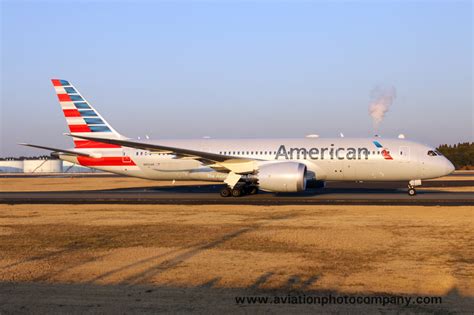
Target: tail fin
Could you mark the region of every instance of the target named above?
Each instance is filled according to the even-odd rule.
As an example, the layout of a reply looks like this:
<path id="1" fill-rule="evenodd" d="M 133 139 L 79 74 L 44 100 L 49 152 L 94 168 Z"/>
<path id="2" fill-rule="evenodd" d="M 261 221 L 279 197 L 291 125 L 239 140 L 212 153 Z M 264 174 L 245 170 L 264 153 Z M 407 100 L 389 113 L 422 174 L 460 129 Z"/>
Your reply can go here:
<path id="1" fill-rule="evenodd" d="M 52 83 L 54 87 L 69 128 L 71 134 L 116 139 L 124 138 L 114 129 L 107 122 L 85 99 L 74 86 L 65 80 L 55 79 L 51 79 Z M 119 146 L 74 138 L 74 143 L 76 148 L 118 148 Z"/>

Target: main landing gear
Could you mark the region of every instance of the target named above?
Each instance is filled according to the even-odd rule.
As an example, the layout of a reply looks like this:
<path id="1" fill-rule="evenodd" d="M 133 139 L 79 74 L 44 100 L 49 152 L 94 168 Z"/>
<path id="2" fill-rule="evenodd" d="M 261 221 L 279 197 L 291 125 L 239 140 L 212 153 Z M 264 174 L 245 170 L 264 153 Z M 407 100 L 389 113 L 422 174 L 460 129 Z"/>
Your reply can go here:
<path id="1" fill-rule="evenodd" d="M 229 189 L 231 188 L 227 186 L 223 188 L 220 192 L 221 197 L 229 197 L 231 195 L 232 191 L 232 189 Z"/>
<path id="2" fill-rule="evenodd" d="M 254 194 L 258 193 L 258 188 L 256 185 L 247 183 L 237 183 L 234 188 L 230 188 L 229 186 L 224 187 L 220 192 L 221 197 L 230 197 L 228 196 L 236 197 L 240 197 L 247 194 Z"/>

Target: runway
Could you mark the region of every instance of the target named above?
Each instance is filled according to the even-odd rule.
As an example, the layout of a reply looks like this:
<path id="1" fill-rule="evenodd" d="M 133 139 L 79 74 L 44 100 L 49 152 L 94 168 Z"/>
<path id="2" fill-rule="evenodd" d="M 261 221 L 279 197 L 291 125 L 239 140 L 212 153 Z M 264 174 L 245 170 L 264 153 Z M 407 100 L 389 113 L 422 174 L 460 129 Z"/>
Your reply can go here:
<path id="1" fill-rule="evenodd" d="M 109 203 L 122 204 L 192 204 L 196 205 L 211 204 L 273 205 L 319 204 L 324 205 L 336 204 L 341 205 L 424 205 L 428 206 L 439 205 L 474 205 L 474 192 L 436 190 L 436 188 L 473 186 L 474 181 L 455 181 L 446 180 L 425 182 L 422 187 L 418 189 L 418 194 L 413 197 L 407 196 L 406 189 L 400 188 L 406 184 L 397 182 L 385 183 L 367 182 L 363 183 L 345 182 L 329 182 L 325 188 L 309 189 L 301 193 L 268 193 L 262 192 L 255 195 L 249 195 L 237 198 L 229 197 L 224 199 L 218 194 L 223 185 L 183 186 L 171 186 L 110 189 L 103 190 L 73 191 L 19 192 L 8 192 L 0 193 L 0 203 L 7 204 L 105 204 Z"/>

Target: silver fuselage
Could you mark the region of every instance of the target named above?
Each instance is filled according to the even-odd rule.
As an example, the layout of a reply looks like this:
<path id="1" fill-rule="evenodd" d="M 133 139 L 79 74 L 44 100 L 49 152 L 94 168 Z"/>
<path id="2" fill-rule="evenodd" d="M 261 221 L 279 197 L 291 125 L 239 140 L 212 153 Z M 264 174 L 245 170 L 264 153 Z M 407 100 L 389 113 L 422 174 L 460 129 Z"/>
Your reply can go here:
<path id="1" fill-rule="evenodd" d="M 145 141 L 166 146 L 183 148 L 200 151 L 259 160 L 259 164 L 274 163 L 281 161 L 297 161 L 306 165 L 312 179 L 328 181 L 395 181 L 437 178 L 451 173 L 454 169 L 450 161 L 441 155 L 432 156 L 427 153 L 435 149 L 425 145 L 403 139 L 388 139 L 377 137 L 373 138 L 307 138 L 285 139 L 205 139 Z M 191 180 L 224 181 L 228 172 L 217 170 L 209 164 L 196 159 L 183 158 L 172 154 L 146 151 L 126 147 L 114 149 L 73 149 L 81 152 L 99 154 L 103 157 L 122 157 L 122 163 L 113 166 L 91 165 L 85 166 L 109 172 L 154 180 Z M 69 155 L 59 155 L 62 159 L 77 163 L 77 158 Z"/>

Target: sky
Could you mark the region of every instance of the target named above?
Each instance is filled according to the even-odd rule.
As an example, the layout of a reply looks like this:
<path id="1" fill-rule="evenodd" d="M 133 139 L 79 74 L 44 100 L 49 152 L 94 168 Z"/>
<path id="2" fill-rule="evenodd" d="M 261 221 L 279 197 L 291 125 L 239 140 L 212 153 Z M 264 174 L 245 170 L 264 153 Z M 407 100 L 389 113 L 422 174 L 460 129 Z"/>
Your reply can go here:
<path id="1" fill-rule="evenodd" d="M 341 132 L 347 137 L 367 137 L 377 133 L 384 137 L 395 137 L 402 132 L 409 139 L 432 145 L 474 140 L 473 83 L 473 6 L 471 1 L 331 1 L 223 1 L 132 1 L 5 1 L 1 2 L 1 63 L 0 156 L 37 155 L 47 152 L 16 145 L 25 142 L 64 148 L 72 147 L 72 140 L 62 134 L 68 131 L 50 79 L 68 79 L 117 131 L 132 138 L 148 136 L 154 139 L 191 138 L 254 138 L 303 137 L 308 134 L 318 134 L 323 137 L 338 137 Z M 390 108 L 376 130 L 368 113 L 374 90 L 381 88 L 397 91 Z"/>

